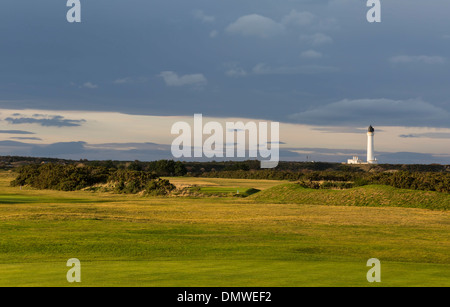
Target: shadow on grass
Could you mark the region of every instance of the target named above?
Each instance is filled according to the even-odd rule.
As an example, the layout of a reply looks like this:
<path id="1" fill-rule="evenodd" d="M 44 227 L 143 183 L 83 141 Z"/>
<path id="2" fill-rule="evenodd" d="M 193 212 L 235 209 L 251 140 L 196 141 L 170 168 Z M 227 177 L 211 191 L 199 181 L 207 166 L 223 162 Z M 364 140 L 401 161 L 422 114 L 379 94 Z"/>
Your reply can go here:
<path id="1" fill-rule="evenodd" d="M 8 195 L 0 195 L 0 204 L 26 204 L 41 203 L 39 204 L 46 203 L 77 203 L 81 204 L 86 203 L 103 203 L 112 202 L 109 200 L 94 200 L 90 199 L 68 198 L 53 198 L 49 197 L 31 196 L 27 196 L 15 194 L 10 194 Z"/>
<path id="2" fill-rule="evenodd" d="M 257 193 L 261 191 L 262 190 L 251 188 L 249 189 L 247 189 L 244 193 L 237 195 L 243 197 L 247 197 Z"/>

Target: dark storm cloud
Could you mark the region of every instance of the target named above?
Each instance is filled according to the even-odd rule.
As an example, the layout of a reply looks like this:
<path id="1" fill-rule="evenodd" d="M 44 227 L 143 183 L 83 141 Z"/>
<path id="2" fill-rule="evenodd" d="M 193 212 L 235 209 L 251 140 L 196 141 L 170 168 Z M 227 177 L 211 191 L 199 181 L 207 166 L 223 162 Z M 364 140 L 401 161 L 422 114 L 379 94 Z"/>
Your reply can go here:
<path id="1" fill-rule="evenodd" d="M 26 135 L 35 134 L 35 133 L 27 131 L 19 130 L 0 130 L 0 134 L 19 134 Z"/>
<path id="2" fill-rule="evenodd" d="M 304 112 L 291 115 L 290 118 L 302 124 L 319 125 L 325 126 L 354 125 L 358 126 L 370 123 L 382 126 L 402 126 L 421 127 L 425 126 L 444 127 L 450 127 L 450 112 L 420 100 L 416 100 L 398 101 L 386 99 L 367 99 L 349 100 L 347 99 L 309 110 Z"/>
<path id="3" fill-rule="evenodd" d="M 405 134 L 399 135 L 399 137 L 404 138 L 422 138 L 441 139 L 449 139 L 450 141 L 450 133 L 440 132 L 429 132 L 431 133 L 427 133 L 409 134 Z"/>
<path id="4" fill-rule="evenodd" d="M 82 23 L 70 24 L 65 19 L 67 8 L 64 1 L 29 1 L 3 0 L 0 12 L 0 29 L 4 29 L 1 43 L 9 48 L 0 48 L 2 71 L 0 76 L 1 108 L 17 109 L 115 111 L 131 114 L 164 115 L 191 115 L 199 111 L 209 116 L 259 118 L 286 122 L 302 121 L 315 125 L 354 126 L 353 120 L 367 124 L 369 119 L 379 119 L 390 125 L 446 126 L 439 114 L 431 113 L 424 119 L 417 118 L 417 113 L 409 120 L 404 116 L 397 122 L 388 109 L 373 110 L 376 114 L 360 110 L 349 116 L 342 113 L 328 121 L 332 101 L 385 98 L 394 101 L 406 101 L 419 97 L 439 110 L 450 113 L 448 81 L 450 77 L 448 55 L 450 21 L 445 14 L 450 7 L 449 1 L 435 0 L 432 5 L 420 0 L 385 1 L 382 8 L 383 16 L 381 25 L 369 24 L 365 19 L 367 8 L 364 1 L 356 0 L 305 1 L 237 0 L 222 1 L 180 0 L 156 1 L 137 0 L 121 1 L 84 1 L 82 9 Z M 58 127 L 81 125 L 78 121 L 22 119 L 12 116 L 11 122 L 34 123 Z"/>
<path id="5" fill-rule="evenodd" d="M 14 155 L 70 159 L 77 160 L 81 159 L 98 160 L 104 160 L 106 159 L 128 161 L 136 160 L 145 161 L 151 161 L 163 159 L 172 159 L 170 145 L 151 143 L 118 143 L 96 144 L 89 144 L 85 142 L 64 142 L 49 144 L 34 144 L 12 141 L 0 141 L 0 155 Z M 338 163 L 345 162 L 354 155 L 358 155 L 360 158 L 365 159 L 366 151 L 358 149 L 339 149 L 317 148 L 280 148 L 280 157 L 281 161 L 315 161 L 334 162 Z M 450 164 L 450 155 L 437 155 L 420 153 L 408 152 L 391 153 L 387 152 L 377 152 L 376 156 L 379 163 L 432 164 L 430 163 Z M 204 158 L 193 158 L 188 161 L 209 161 Z M 216 159 L 216 161 L 228 161 L 232 159 L 228 158 Z M 246 160 L 249 158 L 240 158 L 235 160 Z"/>
<path id="6" fill-rule="evenodd" d="M 62 116 L 50 116 L 39 114 L 35 114 L 31 117 L 9 117 L 4 120 L 7 121 L 11 124 L 38 124 L 45 127 L 77 127 L 81 125 L 87 121 L 83 120 L 84 119 L 78 120 L 66 119 Z"/>
<path id="7" fill-rule="evenodd" d="M 315 127 L 317 128 L 312 128 L 312 130 L 319 131 L 323 133 L 337 133 L 356 134 L 360 134 L 366 132 L 367 132 L 367 127 L 362 128 L 352 127 Z M 381 129 L 377 129 L 377 133 L 378 132 L 384 131 Z"/>
<path id="8" fill-rule="evenodd" d="M 0 149 L 5 150 L 4 152 L 8 152 L 9 149 L 13 150 L 16 148 L 31 148 L 33 145 L 21 142 L 13 141 L 5 140 L 7 141 L 0 141 Z"/>
<path id="9" fill-rule="evenodd" d="M 41 138 L 37 137 L 12 137 L 9 139 L 20 140 L 42 140 Z"/>
<path id="10" fill-rule="evenodd" d="M 49 157 L 62 157 L 68 155 L 80 155 L 84 154 L 86 150 L 85 148 L 86 142 L 58 142 L 60 143 L 55 143 L 47 145 L 36 145 L 32 146 L 30 152 L 32 156 Z"/>
<path id="11" fill-rule="evenodd" d="M 171 158 L 170 146 L 161 144 L 149 143 L 118 143 L 96 144 L 88 144 L 85 142 L 61 142 L 49 144 L 35 144 L 13 141 L 0 141 L 0 155 L 12 155 L 57 158 L 61 158 L 79 160 L 79 159 L 100 160 L 108 159 L 129 161 L 134 160 L 148 161 Z"/>

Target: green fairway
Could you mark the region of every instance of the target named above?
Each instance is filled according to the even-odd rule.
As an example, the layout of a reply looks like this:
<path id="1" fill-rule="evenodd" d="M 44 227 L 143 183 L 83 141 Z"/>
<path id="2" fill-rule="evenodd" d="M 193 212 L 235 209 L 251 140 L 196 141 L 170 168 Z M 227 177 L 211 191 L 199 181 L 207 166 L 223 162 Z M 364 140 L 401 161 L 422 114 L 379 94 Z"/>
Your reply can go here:
<path id="1" fill-rule="evenodd" d="M 41 191 L 8 187 L 10 176 L 2 172 L 0 182 L 0 286 L 275 286 L 450 286 L 450 216 L 448 210 L 378 206 L 331 206 L 327 203 L 315 203 L 314 199 L 273 201 L 257 199 L 264 193 L 273 193 L 267 182 L 251 181 L 247 182 L 227 180 L 222 187 L 217 179 L 215 188 L 254 188 L 262 191 L 246 198 L 230 197 L 148 197 L 116 195 L 107 193 Z M 66 281 L 66 261 L 72 257 L 81 260 L 81 284 L 71 284 Z M 368 258 L 378 258 L 381 262 L 382 283 L 368 283 L 366 278 Z M 189 178 L 181 178 L 179 184 L 189 184 Z M 199 185 L 197 178 L 192 178 L 194 184 Z"/>
<path id="2" fill-rule="evenodd" d="M 429 264 L 416 265 L 407 263 L 383 262 L 382 269 L 381 283 L 368 283 L 366 279 L 367 268 L 360 263 L 354 262 L 326 261 L 229 261 L 225 260 L 159 261 L 86 261 L 81 260 L 81 284 L 71 284 L 66 281 L 67 266 L 65 262 L 13 264 L 2 265 L 2 276 L 0 276 L 0 285 L 29 287 L 50 286 L 65 287 L 82 286 L 159 287 L 226 287 L 231 285 L 268 287 L 317 286 L 354 286 L 361 287 L 368 286 L 372 287 L 431 286 L 448 286 L 448 266 Z"/>
<path id="3" fill-rule="evenodd" d="M 390 207 L 397 207 L 418 208 L 440 210 L 450 210 L 450 194 L 437 192 L 399 189 L 390 186 L 372 185 L 344 190 L 320 190 L 304 188 L 297 184 L 293 183 L 286 183 L 275 186 L 255 195 L 253 199 L 258 202 L 269 203 L 289 203 L 306 204 L 327 205 L 350 206 Z"/>

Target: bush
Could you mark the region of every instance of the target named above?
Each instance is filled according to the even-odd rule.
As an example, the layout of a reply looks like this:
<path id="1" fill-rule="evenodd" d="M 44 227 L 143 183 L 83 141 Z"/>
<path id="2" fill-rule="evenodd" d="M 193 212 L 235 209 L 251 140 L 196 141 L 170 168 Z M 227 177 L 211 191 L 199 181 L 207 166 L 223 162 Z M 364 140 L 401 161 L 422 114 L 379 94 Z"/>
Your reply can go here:
<path id="1" fill-rule="evenodd" d="M 112 168 L 88 166 L 62 165 L 56 164 L 45 164 L 43 165 L 31 165 L 25 166 L 19 169 L 19 174 L 16 179 L 11 182 L 11 186 L 29 186 L 39 189 L 49 189 L 65 191 L 73 191 L 88 188 L 98 184 L 107 184 L 113 187 L 112 191 L 118 193 L 133 194 L 142 193 L 145 195 L 166 195 L 176 188 L 167 180 L 160 179 L 158 176 L 150 172 L 131 170 L 117 170 Z"/>
<path id="2" fill-rule="evenodd" d="M 106 183 L 108 176 L 108 169 L 101 167 L 78 167 L 74 165 L 45 164 L 43 165 L 30 165 L 24 166 L 19 169 L 19 174 L 17 178 L 11 182 L 11 186 L 23 186 L 27 185 L 39 189 L 51 189 L 65 191 L 73 191 L 78 190 L 100 183 Z"/>

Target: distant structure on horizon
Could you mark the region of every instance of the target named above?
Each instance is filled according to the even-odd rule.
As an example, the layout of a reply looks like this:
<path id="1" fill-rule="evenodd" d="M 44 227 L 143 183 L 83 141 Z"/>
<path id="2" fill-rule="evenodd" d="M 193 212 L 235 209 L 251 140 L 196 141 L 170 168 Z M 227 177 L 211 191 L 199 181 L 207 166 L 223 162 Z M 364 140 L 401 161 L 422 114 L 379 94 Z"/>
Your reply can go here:
<path id="1" fill-rule="evenodd" d="M 367 147 L 367 162 L 362 162 L 364 161 L 360 160 L 358 156 L 354 156 L 353 159 L 349 159 L 347 163 L 348 164 L 376 164 L 377 162 L 376 158 L 374 156 L 374 138 L 375 130 L 371 124 L 368 129 L 367 136 L 368 136 Z"/>

